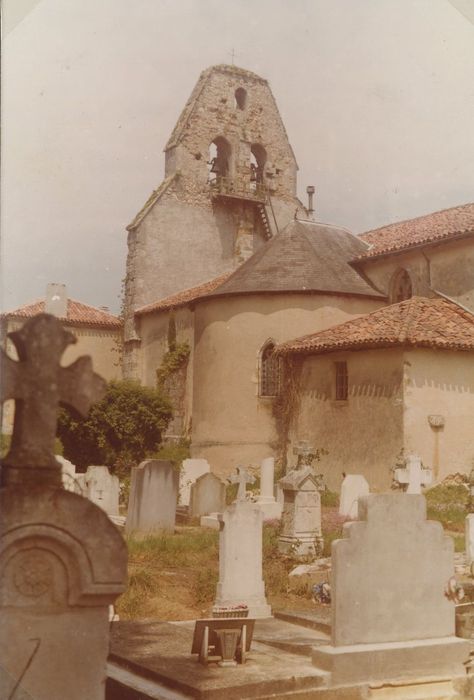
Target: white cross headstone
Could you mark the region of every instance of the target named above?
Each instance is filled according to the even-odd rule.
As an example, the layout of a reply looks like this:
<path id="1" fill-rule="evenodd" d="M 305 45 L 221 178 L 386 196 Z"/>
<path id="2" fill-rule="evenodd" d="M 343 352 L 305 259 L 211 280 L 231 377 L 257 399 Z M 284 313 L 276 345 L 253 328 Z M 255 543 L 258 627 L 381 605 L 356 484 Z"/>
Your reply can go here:
<path id="1" fill-rule="evenodd" d="M 237 469 L 237 473 L 231 476 L 228 480 L 232 483 L 238 483 L 239 486 L 236 499 L 236 502 L 242 501 L 246 501 L 246 483 L 255 483 L 255 477 L 249 475 L 243 467 L 239 466 Z"/>
<path id="2" fill-rule="evenodd" d="M 406 464 L 406 468 L 399 468 L 395 469 L 394 478 L 401 484 L 408 484 L 406 493 L 413 494 L 421 494 L 421 488 L 432 483 L 432 469 L 422 467 L 421 458 L 417 455 L 412 454 L 407 456 Z"/>

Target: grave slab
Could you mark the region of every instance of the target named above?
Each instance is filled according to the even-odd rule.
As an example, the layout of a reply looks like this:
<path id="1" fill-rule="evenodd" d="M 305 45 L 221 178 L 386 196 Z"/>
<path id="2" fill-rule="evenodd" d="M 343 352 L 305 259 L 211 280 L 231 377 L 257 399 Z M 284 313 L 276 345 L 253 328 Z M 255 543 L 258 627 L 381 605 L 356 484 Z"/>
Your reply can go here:
<path id="1" fill-rule="evenodd" d="M 191 487 L 199 477 L 206 473 L 210 473 L 211 469 L 208 460 L 193 458 L 183 460 L 179 476 L 179 503 L 186 506 L 190 505 L 191 491 Z"/>
<path id="2" fill-rule="evenodd" d="M 200 475 L 191 486 L 191 490 L 189 512 L 190 517 L 198 517 L 215 512 L 221 512 L 225 509 L 226 493 L 226 488 L 224 483 L 215 475 L 211 473 L 207 473 Z"/>
<path id="3" fill-rule="evenodd" d="M 344 479 L 341 486 L 339 515 L 353 519 L 358 519 L 358 501 L 359 497 L 369 494 L 369 484 L 363 475 L 353 474 L 347 474 Z"/>
<path id="4" fill-rule="evenodd" d="M 125 530 L 127 534 L 133 533 L 144 534 L 162 530 L 173 530 L 175 525 L 177 500 L 178 496 L 178 474 L 170 462 L 162 460 L 146 460 L 132 470 L 131 488 Z"/>
<path id="5" fill-rule="evenodd" d="M 345 524 L 342 538 L 332 544 L 332 622 L 331 645 L 314 650 L 313 659 L 318 667 L 332 672 L 331 684 L 409 677 L 419 677 L 434 671 L 448 676 L 460 674 L 469 653 L 469 644 L 455 636 L 455 607 L 444 595 L 444 588 L 454 569 L 453 542 L 444 532 L 440 523 L 426 520 L 426 502 L 422 495 L 398 493 L 394 494 L 372 494 L 359 499 L 359 521 Z"/>

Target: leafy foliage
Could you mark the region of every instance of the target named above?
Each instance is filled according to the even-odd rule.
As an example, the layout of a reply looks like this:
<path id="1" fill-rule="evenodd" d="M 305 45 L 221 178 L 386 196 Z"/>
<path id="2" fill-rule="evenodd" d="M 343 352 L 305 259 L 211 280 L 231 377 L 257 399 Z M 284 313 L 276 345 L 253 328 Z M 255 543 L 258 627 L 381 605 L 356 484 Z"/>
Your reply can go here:
<path id="1" fill-rule="evenodd" d="M 191 456 L 190 449 L 190 440 L 183 438 L 176 443 L 169 443 L 162 446 L 154 456 L 158 459 L 167 460 L 171 462 L 175 469 L 179 469 L 183 461 Z"/>
<path id="2" fill-rule="evenodd" d="M 185 341 L 184 343 L 175 343 L 169 351 L 164 356 L 161 364 L 156 373 L 158 387 L 162 388 L 169 377 L 187 363 L 190 352 L 190 345 Z"/>
<path id="3" fill-rule="evenodd" d="M 58 433 L 64 447 L 64 456 L 80 467 L 85 467 L 91 464 L 106 464 L 113 467 L 119 472 L 125 472 L 130 466 L 155 453 L 160 445 L 162 433 L 172 417 L 172 409 L 169 401 L 159 390 L 144 387 L 133 381 L 112 381 L 108 386 L 107 392 L 103 399 L 92 407 L 87 418 L 83 419 L 65 409 L 61 410 L 58 423 Z"/>

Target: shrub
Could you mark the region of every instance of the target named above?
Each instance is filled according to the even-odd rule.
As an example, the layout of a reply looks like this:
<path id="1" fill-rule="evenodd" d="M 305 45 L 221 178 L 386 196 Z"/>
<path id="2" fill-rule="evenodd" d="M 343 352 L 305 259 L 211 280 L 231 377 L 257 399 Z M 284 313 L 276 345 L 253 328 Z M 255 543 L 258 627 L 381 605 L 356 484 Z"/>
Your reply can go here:
<path id="1" fill-rule="evenodd" d="M 90 464 L 106 464 L 115 468 L 118 473 L 126 473 L 129 467 L 156 452 L 160 445 L 162 433 L 170 421 L 172 414 L 170 401 L 159 390 L 145 387 L 131 381 L 113 381 L 108 386 L 106 394 L 102 400 L 93 405 L 86 419 L 80 418 L 73 412 L 65 409 L 61 410 L 58 422 L 58 433 L 64 446 L 64 456 L 83 469 Z"/>

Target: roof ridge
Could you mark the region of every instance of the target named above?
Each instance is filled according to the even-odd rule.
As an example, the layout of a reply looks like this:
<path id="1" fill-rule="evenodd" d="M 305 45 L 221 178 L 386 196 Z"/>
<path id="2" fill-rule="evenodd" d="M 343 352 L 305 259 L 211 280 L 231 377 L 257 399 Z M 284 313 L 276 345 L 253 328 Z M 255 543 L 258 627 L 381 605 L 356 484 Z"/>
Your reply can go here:
<path id="1" fill-rule="evenodd" d="M 447 207 L 433 212 L 429 212 L 409 218 L 393 221 L 387 224 L 370 229 L 357 235 L 360 237 L 388 228 L 392 226 L 396 226 L 407 223 L 413 222 L 426 217 L 434 215 L 441 214 L 445 212 L 452 211 L 466 207 L 470 206 L 474 206 L 474 202 L 466 202 L 466 203 L 457 205 L 453 207 Z"/>

